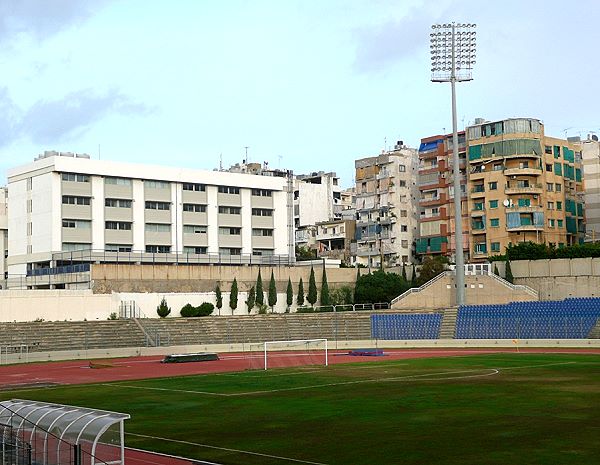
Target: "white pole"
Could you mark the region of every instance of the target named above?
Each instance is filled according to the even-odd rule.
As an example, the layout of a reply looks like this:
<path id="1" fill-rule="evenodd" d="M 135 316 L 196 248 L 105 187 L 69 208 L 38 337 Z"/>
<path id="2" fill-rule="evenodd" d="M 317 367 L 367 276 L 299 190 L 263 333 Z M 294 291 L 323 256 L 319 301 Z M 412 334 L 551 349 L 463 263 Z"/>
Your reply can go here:
<path id="1" fill-rule="evenodd" d="M 325 340 L 325 366 L 328 366 L 328 342 L 329 341 Z M 336 342 L 337 344 L 337 339 Z"/>
<path id="2" fill-rule="evenodd" d="M 264 346 L 264 370 L 267 370 L 267 344 L 265 341 Z"/>

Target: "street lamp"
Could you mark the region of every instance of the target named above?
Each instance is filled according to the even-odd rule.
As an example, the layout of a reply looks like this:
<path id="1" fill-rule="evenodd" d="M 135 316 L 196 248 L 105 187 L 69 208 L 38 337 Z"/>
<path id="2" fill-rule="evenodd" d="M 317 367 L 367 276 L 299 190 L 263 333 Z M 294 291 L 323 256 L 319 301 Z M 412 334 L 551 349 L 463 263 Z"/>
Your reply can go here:
<path id="1" fill-rule="evenodd" d="M 455 239 L 456 302 L 459 306 L 465 304 L 465 287 L 462 216 L 460 181 L 460 165 L 458 145 L 455 83 L 472 80 L 472 68 L 475 63 L 475 57 L 476 39 L 475 24 L 453 23 L 433 24 L 430 38 L 432 82 L 450 82 L 452 91 L 453 156 L 454 172 Z"/>

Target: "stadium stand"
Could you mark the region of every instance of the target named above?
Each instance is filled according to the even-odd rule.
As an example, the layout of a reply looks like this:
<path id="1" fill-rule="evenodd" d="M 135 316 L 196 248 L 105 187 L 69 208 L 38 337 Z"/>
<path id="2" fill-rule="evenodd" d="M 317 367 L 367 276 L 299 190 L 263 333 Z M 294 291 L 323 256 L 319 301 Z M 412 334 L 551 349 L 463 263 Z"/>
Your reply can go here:
<path id="1" fill-rule="evenodd" d="M 459 307 L 455 338 L 462 339 L 562 339 L 588 338 L 600 317 L 600 298 L 589 298 L 571 298 L 559 301 L 518 302 L 502 305 L 487 305 L 465 306 Z"/>
<path id="2" fill-rule="evenodd" d="M 442 320 L 442 313 L 412 313 L 410 314 L 383 314 L 371 316 L 371 327 L 372 337 L 376 339 L 389 340 L 433 339 L 438 339 Z"/>

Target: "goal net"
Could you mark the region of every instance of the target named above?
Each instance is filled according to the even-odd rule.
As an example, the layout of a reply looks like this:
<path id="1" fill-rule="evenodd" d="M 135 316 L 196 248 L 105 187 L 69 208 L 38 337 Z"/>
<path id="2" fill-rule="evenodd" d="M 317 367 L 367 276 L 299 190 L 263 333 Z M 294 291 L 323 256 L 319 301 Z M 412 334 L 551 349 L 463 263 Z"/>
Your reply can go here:
<path id="1" fill-rule="evenodd" d="M 260 369 L 264 370 L 276 368 L 317 365 L 328 366 L 328 352 L 327 339 L 304 339 L 302 340 L 274 341 L 268 341 L 260 343 L 248 344 L 248 350 L 247 357 L 250 369 Z"/>

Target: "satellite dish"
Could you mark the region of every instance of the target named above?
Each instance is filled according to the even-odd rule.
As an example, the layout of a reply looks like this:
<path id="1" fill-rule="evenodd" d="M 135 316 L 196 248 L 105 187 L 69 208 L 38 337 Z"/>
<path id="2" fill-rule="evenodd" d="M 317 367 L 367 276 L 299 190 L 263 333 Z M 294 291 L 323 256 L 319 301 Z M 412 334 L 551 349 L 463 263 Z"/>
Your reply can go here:
<path id="1" fill-rule="evenodd" d="M 510 201 L 507 199 L 506 198 L 503 202 L 503 204 L 506 208 L 507 207 L 510 205 Z"/>
<path id="2" fill-rule="evenodd" d="M 594 135 L 591 136 L 591 138 L 592 140 L 597 142 L 598 140 L 598 136 L 594 134 Z"/>

